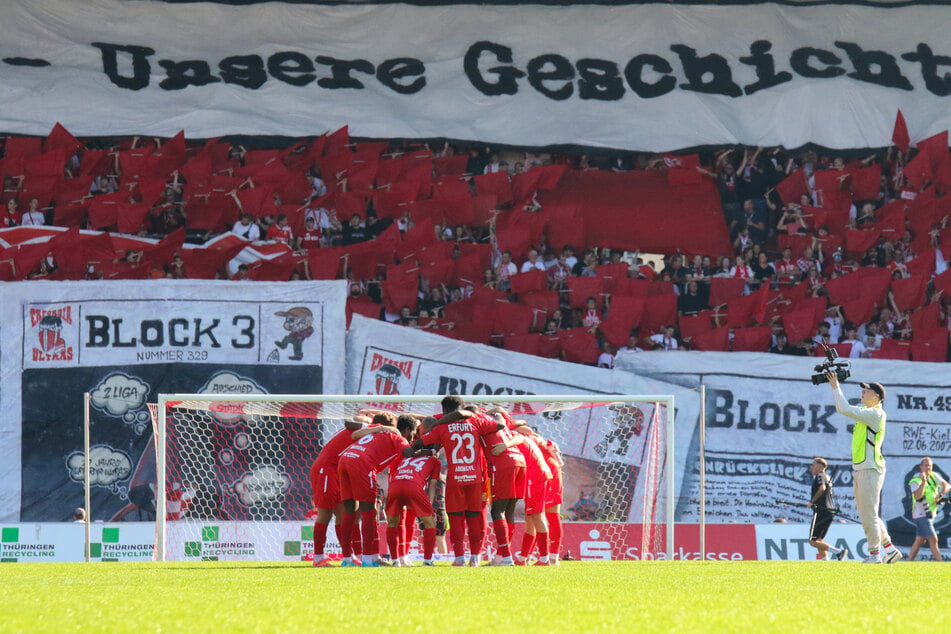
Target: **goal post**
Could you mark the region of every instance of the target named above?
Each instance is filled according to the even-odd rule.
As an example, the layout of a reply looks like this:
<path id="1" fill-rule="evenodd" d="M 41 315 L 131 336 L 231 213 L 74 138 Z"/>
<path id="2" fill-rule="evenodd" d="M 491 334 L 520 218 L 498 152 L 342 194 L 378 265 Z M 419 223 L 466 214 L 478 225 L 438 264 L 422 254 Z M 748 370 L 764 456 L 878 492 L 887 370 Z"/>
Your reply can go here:
<path id="1" fill-rule="evenodd" d="M 160 394 L 153 412 L 156 458 L 156 559 L 160 561 L 212 559 L 286 561 L 305 559 L 313 526 L 309 469 L 324 443 L 361 409 L 369 408 L 428 415 L 440 412 L 441 395 L 310 395 Z M 467 404 L 487 407 L 502 406 L 559 446 L 565 460 L 563 518 L 585 530 L 576 558 L 672 558 L 674 549 L 675 472 L 673 395 L 462 395 Z"/>

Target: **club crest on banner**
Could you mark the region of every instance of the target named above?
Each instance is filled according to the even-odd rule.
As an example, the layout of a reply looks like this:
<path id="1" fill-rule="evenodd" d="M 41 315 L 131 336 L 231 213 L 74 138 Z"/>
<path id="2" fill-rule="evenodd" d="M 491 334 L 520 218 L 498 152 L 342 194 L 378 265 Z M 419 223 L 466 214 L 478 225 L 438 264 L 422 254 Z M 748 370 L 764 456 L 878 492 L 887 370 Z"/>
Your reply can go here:
<path id="1" fill-rule="evenodd" d="M 32 352 L 32 360 L 37 362 L 52 361 L 71 361 L 74 355 L 72 342 L 68 342 L 64 337 L 64 327 L 73 325 L 73 314 L 71 305 L 60 308 L 52 309 L 29 308 L 29 319 L 30 327 L 34 333 Z"/>
<path id="2" fill-rule="evenodd" d="M 401 382 L 412 380 L 414 372 L 414 360 L 401 360 L 387 357 L 378 353 L 374 353 L 371 358 L 370 365 L 370 372 L 374 379 L 374 391 L 367 393 L 381 395 L 401 395 Z"/>

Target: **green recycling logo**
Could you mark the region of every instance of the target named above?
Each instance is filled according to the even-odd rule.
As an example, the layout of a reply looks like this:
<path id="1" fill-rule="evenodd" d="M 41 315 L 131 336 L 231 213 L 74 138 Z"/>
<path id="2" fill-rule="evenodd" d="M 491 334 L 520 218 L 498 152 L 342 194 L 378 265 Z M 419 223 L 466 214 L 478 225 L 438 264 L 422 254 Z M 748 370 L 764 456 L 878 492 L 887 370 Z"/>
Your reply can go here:
<path id="1" fill-rule="evenodd" d="M 253 557 L 255 553 L 255 545 L 250 542 L 234 542 L 220 541 L 220 532 L 218 526 L 210 525 L 201 527 L 200 541 L 185 541 L 184 546 L 184 553 L 185 557 L 199 558 L 204 561 L 217 561 L 221 556 L 232 557 Z"/>

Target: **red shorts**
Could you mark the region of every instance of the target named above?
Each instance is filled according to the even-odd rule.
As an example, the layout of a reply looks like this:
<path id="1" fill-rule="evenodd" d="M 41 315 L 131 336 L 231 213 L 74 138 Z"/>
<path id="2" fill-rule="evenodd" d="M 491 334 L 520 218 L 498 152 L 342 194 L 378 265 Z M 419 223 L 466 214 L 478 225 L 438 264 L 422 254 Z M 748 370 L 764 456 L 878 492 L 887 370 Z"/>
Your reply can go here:
<path id="1" fill-rule="evenodd" d="M 546 499 L 547 483 L 550 481 L 541 476 L 537 480 L 533 480 L 531 477 L 527 478 L 525 502 L 525 514 L 536 514 L 544 512 Z"/>
<path id="2" fill-rule="evenodd" d="M 452 482 L 447 482 L 445 496 L 445 508 L 447 513 L 454 513 L 466 511 L 478 512 L 482 510 L 485 494 L 485 487 L 483 482 L 478 482 L 463 484 Z"/>
<path id="3" fill-rule="evenodd" d="M 525 497 L 526 479 L 526 468 L 522 465 L 516 464 L 503 466 L 501 469 L 493 468 L 491 483 L 492 500 L 521 499 Z"/>
<path id="4" fill-rule="evenodd" d="M 385 511 L 387 516 L 399 516 L 403 507 L 407 508 L 417 517 L 434 516 L 434 511 L 427 494 L 416 485 L 403 485 L 393 482 L 390 487 L 387 496 Z"/>
<path id="5" fill-rule="evenodd" d="M 563 486 L 562 471 L 559 469 L 553 469 L 553 478 L 547 484 L 545 506 L 546 508 L 563 503 Z"/>
<path id="6" fill-rule="evenodd" d="M 360 460 L 341 457 L 338 465 L 339 487 L 340 500 L 354 500 L 360 502 L 366 502 L 375 503 L 377 498 L 377 490 L 375 472 L 367 470 Z"/>
<path id="7" fill-rule="evenodd" d="M 341 500 L 340 496 L 338 471 L 327 466 L 321 466 L 311 471 L 311 483 L 313 495 L 314 508 L 323 509 L 334 509 Z"/>

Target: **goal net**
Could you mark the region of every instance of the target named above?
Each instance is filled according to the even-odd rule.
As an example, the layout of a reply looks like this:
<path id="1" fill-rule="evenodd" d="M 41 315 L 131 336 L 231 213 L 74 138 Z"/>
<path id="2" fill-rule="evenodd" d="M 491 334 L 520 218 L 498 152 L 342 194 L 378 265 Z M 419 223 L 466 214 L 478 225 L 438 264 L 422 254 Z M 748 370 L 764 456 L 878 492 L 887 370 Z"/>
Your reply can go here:
<path id="1" fill-rule="evenodd" d="M 312 558 L 314 514 L 309 469 L 326 441 L 344 427 L 342 423 L 366 408 L 430 415 L 439 412 L 441 396 L 205 395 L 160 395 L 154 413 L 157 461 L 156 514 L 156 558 L 160 560 L 235 560 L 290 561 Z M 516 420 L 523 420 L 543 437 L 558 443 L 563 459 L 563 542 L 560 555 L 574 559 L 647 559 L 672 557 L 673 537 L 673 441 L 674 409 L 672 396 L 602 395 L 568 396 L 466 396 L 466 404 L 505 408 Z M 324 551 L 331 554 L 340 553 L 332 530 Z M 386 476 L 380 476 L 380 497 L 385 500 Z M 495 551 L 491 535 L 487 547 L 489 557 Z M 517 522 L 521 522 L 523 510 L 519 503 Z"/>

